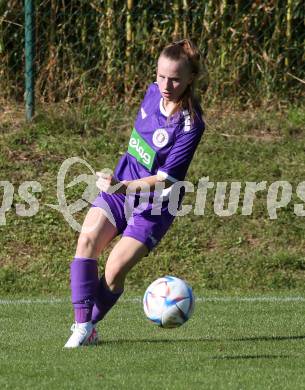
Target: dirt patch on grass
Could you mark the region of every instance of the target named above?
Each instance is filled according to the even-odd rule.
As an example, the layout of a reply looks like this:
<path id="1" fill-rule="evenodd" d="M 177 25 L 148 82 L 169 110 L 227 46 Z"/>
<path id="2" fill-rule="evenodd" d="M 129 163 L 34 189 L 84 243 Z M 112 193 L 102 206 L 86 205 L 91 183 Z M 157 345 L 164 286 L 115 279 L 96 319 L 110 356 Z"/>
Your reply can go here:
<path id="1" fill-rule="evenodd" d="M 25 120 L 25 116 L 24 105 L 19 103 L 13 102 L 8 102 L 4 100 L 0 100 L 0 133 L 9 132 L 16 130 L 20 128 L 24 125 Z"/>
<path id="2" fill-rule="evenodd" d="M 242 110 L 236 111 L 224 108 L 210 108 L 207 112 L 205 117 L 208 131 L 226 138 L 233 138 L 250 139 L 269 142 L 281 140 L 284 135 L 282 128 L 278 125 L 285 123 L 285 113 L 277 111 L 273 112 L 267 112 L 263 109 L 240 111 Z"/>
<path id="3" fill-rule="evenodd" d="M 4 266 L 13 265 L 19 269 L 25 269 L 33 260 L 39 251 L 36 247 L 21 242 L 15 241 L 10 243 L 6 246 L 5 253 L 1 256 L 0 261 L 0 267 Z"/>
<path id="4" fill-rule="evenodd" d="M 245 139 L 250 139 L 268 142 L 277 141 L 281 140 L 284 137 L 274 134 L 270 133 L 266 133 L 262 131 L 257 131 L 257 134 L 251 134 L 239 135 L 222 133 L 218 134 L 226 138 Z"/>

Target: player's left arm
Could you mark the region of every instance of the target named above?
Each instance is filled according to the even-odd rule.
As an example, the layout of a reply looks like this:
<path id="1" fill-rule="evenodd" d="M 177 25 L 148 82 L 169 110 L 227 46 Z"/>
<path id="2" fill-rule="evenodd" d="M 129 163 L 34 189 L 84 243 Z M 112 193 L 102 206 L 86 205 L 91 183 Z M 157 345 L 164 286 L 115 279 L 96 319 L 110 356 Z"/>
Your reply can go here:
<path id="1" fill-rule="evenodd" d="M 100 172 L 96 172 L 98 178 L 96 184 L 98 188 L 102 191 L 110 193 L 117 193 L 126 194 L 127 192 L 132 193 L 138 193 L 142 191 L 153 192 L 159 183 L 164 183 L 164 189 L 172 185 L 172 181 L 167 179 L 162 175 L 158 174 L 135 180 L 127 181 L 118 181 L 111 175 Z"/>

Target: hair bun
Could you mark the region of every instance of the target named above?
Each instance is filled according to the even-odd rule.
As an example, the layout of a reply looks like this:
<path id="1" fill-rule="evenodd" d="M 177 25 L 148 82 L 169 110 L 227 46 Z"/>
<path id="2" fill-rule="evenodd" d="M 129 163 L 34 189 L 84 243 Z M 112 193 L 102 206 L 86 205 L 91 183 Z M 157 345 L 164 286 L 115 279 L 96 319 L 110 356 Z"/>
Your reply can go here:
<path id="1" fill-rule="evenodd" d="M 174 46 L 178 46 L 182 48 L 183 52 L 186 56 L 188 59 L 191 66 L 192 73 L 197 74 L 195 75 L 199 74 L 200 68 L 200 60 L 201 58 L 199 50 L 196 47 L 189 39 L 184 39 L 173 42 L 170 46 L 167 47 Z"/>

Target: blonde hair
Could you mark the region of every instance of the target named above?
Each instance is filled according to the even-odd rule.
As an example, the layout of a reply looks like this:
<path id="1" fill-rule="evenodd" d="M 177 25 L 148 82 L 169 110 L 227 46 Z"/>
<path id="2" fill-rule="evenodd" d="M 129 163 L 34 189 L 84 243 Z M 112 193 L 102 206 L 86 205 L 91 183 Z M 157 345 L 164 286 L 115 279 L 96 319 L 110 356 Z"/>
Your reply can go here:
<path id="1" fill-rule="evenodd" d="M 183 110 L 188 110 L 192 119 L 194 118 L 195 112 L 195 105 L 200 108 L 199 102 L 195 95 L 195 85 L 198 78 L 200 74 L 201 66 L 201 56 L 199 51 L 195 45 L 188 39 L 183 39 L 172 43 L 166 46 L 162 51 L 160 55 L 171 60 L 178 61 L 183 60 L 188 67 L 193 77 L 192 83 L 188 85 L 171 113 L 171 115 Z"/>

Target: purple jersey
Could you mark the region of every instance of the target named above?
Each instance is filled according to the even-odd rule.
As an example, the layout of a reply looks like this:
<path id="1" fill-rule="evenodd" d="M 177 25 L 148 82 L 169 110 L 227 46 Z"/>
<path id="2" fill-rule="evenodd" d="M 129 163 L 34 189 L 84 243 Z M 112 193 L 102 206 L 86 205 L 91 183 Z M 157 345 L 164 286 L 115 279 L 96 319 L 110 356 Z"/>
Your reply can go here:
<path id="1" fill-rule="evenodd" d="M 116 167 L 114 175 L 119 180 L 133 180 L 157 174 L 173 182 L 184 180 L 187 171 L 197 146 L 200 140 L 204 130 L 204 123 L 201 116 L 201 112 L 198 107 L 195 111 L 194 121 L 190 119 L 189 111 L 185 110 L 168 118 L 163 106 L 163 99 L 159 91 L 157 83 L 152 83 L 149 87 L 143 100 L 139 111 L 137 115 L 128 146 L 128 150 L 122 157 Z"/>

